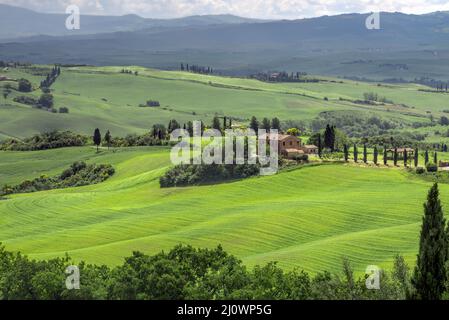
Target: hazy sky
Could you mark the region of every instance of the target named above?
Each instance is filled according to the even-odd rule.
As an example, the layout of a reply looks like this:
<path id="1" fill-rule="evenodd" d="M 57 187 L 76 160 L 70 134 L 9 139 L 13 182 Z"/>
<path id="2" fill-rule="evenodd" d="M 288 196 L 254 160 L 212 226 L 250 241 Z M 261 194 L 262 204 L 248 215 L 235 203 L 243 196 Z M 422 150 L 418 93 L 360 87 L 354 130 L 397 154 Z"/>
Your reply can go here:
<path id="1" fill-rule="evenodd" d="M 280 18 L 291 19 L 343 13 L 381 11 L 398 11 L 406 13 L 424 13 L 436 11 L 449 11 L 449 0 L 0 0 L 1 3 L 20 6 L 43 12 L 58 12 L 63 13 L 68 4 L 77 4 L 81 10 L 81 14 L 97 14 L 120 15 L 134 13 L 145 17 L 160 18 L 166 18 L 193 15 L 216 14 L 231 14 L 248 17 L 261 18 Z"/>

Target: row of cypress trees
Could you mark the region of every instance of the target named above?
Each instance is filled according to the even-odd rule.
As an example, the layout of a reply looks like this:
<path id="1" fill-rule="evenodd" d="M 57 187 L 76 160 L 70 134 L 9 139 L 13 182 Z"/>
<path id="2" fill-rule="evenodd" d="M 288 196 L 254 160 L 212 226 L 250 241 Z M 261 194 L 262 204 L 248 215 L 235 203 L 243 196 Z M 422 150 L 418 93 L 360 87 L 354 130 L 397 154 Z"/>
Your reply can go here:
<path id="1" fill-rule="evenodd" d="M 379 161 L 379 150 L 377 146 L 375 146 L 373 152 L 373 162 L 377 165 Z M 415 167 L 418 167 L 419 163 L 419 149 L 415 147 L 413 162 Z M 353 156 L 354 162 L 358 162 L 359 157 L 359 153 L 358 148 L 356 144 L 354 144 L 353 149 Z M 398 165 L 399 157 L 398 148 L 395 148 L 393 154 L 393 162 L 396 167 Z M 346 143 L 343 150 L 345 162 L 349 162 L 349 148 Z M 368 158 L 367 146 L 368 145 L 364 144 L 363 149 L 363 162 L 366 163 L 368 162 L 367 156 Z M 383 164 L 386 165 L 388 164 L 388 151 L 386 147 L 383 150 Z M 403 157 L 404 166 L 408 166 L 409 156 L 407 152 L 404 152 Z M 425 164 L 427 165 L 429 162 L 429 152 L 427 149 L 425 152 Z M 438 160 L 438 156 L 437 152 L 434 152 L 434 163 L 436 164 Z"/>

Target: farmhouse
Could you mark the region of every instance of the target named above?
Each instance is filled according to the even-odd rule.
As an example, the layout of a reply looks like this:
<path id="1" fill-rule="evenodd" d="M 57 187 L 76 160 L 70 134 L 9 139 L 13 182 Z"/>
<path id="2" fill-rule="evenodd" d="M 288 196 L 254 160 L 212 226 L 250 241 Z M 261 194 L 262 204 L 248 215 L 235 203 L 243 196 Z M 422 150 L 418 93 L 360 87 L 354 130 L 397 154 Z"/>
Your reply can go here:
<path id="1" fill-rule="evenodd" d="M 318 147 L 314 145 L 303 145 L 301 139 L 293 135 L 279 134 L 278 136 L 279 144 L 278 148 L 279 154 L 289 159 L 293 159 L 300 155 L 309 154 L 318 154 Z M 267 135 L 267 139 L 270 138 L 270 135 Z"/>

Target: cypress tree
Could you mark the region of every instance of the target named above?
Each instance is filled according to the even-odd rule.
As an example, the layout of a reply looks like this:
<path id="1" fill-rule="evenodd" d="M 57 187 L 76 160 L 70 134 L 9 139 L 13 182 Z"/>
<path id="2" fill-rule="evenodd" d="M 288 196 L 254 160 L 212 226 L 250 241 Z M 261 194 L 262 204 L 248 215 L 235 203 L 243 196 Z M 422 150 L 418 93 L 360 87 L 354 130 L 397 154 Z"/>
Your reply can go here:
<path id="1" fill-rule="evenodd" d="M 414 290 L 412 296 L 415 299 L 430 300 L 440 300 L 445 288 L 446 277 L 445 264 L 447 260 L 448 238 L 445 232 L 446 221 L 443 216 L 443 212 L 439 197 L 438 183 L 433 185 L 428 194 L 427 201 L 424 205 L 424 216 L 422 220 L 422 225 L 420 238 L 419 251 L 417 258 L 417 263 L 411 280 Z"/>
<path id="2" fill-rule="evenodd" d="M 322 151 L 322 147 L 321 134 L 318 134 L 318 154 L 321 159 Z"/>
<path id="3" fill-rule="evenodd" d="M 394 166 L 397 166 L 398 156 L 398 152 L 396 147 L 394 150 Z"/>
<path id="4" fill-rule="evenodd" d="M 425 155 L 425 164 L 426 166 L 429 162 L 429 155 L 428 150 L 426 150 Z"/>
<path id="5" fill-rule="evenodd" d="M 434 162 L 437 166 L 438 161 L 438 157 L 437 152 L 434 152 Z"/>
<path id="6" fill-rule="evenodd" d="M 374 148 L 373 160 L 375 165 L 379 164 L 378 163 L 378 150 L 376 145 Z"/>
<path id="7" fill-rule="evenodd" d="M 364 144 L 363 155 L 363 161 L 366 165 L 367 161 L 367 148 L 366 144 Z"/>
<path id="8" fill-rule="evenodd" d="M 388 154 L 386 146 L 384 147 L 383 160 L 384 165 L 387 165 L 388 163 Z"/>
<path id="9" fill-rule="evenodd" d="M 335 126 L 331 126 L 330 136 L 331 144 L 331 152 L 334 152 L 335 151 L 336 143 L 336 128 Z"/>
<path id="10" fill-rule="evenodd" d="M 218 117 L 216 115 L 213 119 L 212 128 L 217 130 L 221 131 L 220 121 Z"/>
<path id="11" fill-rule="evenodd" d="M 344 144 L 344 156 L 345 162 L 348 162 L 349 158 L 349 155 L 348 148 L 347 144 Z"/>
<path id="12" fill-rule="evenodd" d="M 404 167 L 407 167 L 408 163 L 408 154 L 406 150 L 404 150 Z"/>
<path id="13" fill-rule="evenodd" d="M 418 167 L 419 161 L 419 152 L 418 148 L 415 148 L 414 161 L 414 166 L 417 167 Z"/>
<path id="14" fill-rule="evenodd" d="M 106 142 L 108 146 L 108 151 L 110 148 L 111 138 L 112 138 L 109 130 L 108 130 L 105 135 L 104 139 Z"/>
<path id="15" fill-rule="evenodd" d="M 327 124 L 324 134 L 324 144 L 325 148 L 331 148 L 331 129 L 329 124 Z"/>
<path id="16" fill-rule="evenodd" d="M 266 129 L 264 130 L 269 131 L 271 127 L 271 124 L 269 119 L 268 118 L 264 118 L 262 122 L 262 129 Z"/>
<path id="17" fill-rule="evenodd" d="M 358 151 L 357 146 L 358 145 L 354 144 L 354 150 L 353 148 L 354 158 L 354 162 L 356 162 L 357 164 L 358 160 Z"/>
<path id="18" fill-rule="evenodd" d="M 279 119 L 275 117 L 275 118 L 272 119 L 271 123 L 272 129 L 280 130 L 281 129 L 280 126 L 280 121 Z"/>
<path id="19" fill-rule="evenodd" d="M 259 123 L 256 117 L 254 115 L 251 119 L 250 126 L 250 128 L 254 130 L 256 134 L 257 134 L 259 127 Z"/>
<path id="20" fill-rule="evenodd" d="M 94 132 L 93 139 L 94 144 L 97 146 L 97 153 L 99 150 L 99 146 L 101 143 L 101 139 L 102 139 L 100 131 L 97 127 Z"/>

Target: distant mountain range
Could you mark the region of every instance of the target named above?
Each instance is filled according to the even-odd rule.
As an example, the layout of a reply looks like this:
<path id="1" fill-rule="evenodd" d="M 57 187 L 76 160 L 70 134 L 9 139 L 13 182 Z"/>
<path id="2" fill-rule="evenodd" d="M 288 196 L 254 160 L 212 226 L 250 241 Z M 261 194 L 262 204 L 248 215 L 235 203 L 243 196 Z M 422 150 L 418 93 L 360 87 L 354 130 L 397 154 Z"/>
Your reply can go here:
<path id="1" fill-rule="evenodd" d="M 70 31 L 65 28 L 65 22 L 68 16 L 65 14 L 57 14 L 41 13 L 15 6 L 0 4 L 0 40 L 11 39 L 41 35 L 53 36 L 74 35 L 81 35 L 103 33 L 108 33 L 122 31 L 133 31 L 145 29 L 196 26 L 202 26 L 222 24 L 254 23 L 264 21 L 253 19 L 243 18 L 231 15 L 215 15 L 195 16 L 173 19 L 151 19 L 143 18 L 137 15 L 111 16 L 103 16 L 81 15 L 82 26 L 80 30 L 76 30 Z"/>
<path id="2" fill-rule="evenodd" d="M 297 71 L 380 80 L 385 79 L 413 79 L 417 77 L 428 77 L 438 79 L 449 79 L 449 12 L 443 12 L 421 15 L 410 15 L 399 13 L 381 13 L 381 30 L 369 30 L 364 26 L 368 14 L 349 14 L 297 20 L 267 21 L 255 20 L 226 15 L 220 16 L 200 16 L 166 20 L 145 19 L 134 15 L 116 17 L 82 16 L 80 31 L 69 31 L 64 28 L 65 15 L 44 14 L 9 6 L 0 6 L 0 38 L 27 37 L 3 42 L 0 46 L 0 59 L 23 60 L 39 63 L 71 63 L 105 65 L 129 65 L 133 64 L 168 69 L 178 68 L 181 62 L 211 66 L 225 74 L 247 74 L 260 71 L 275 70 Z"/>

